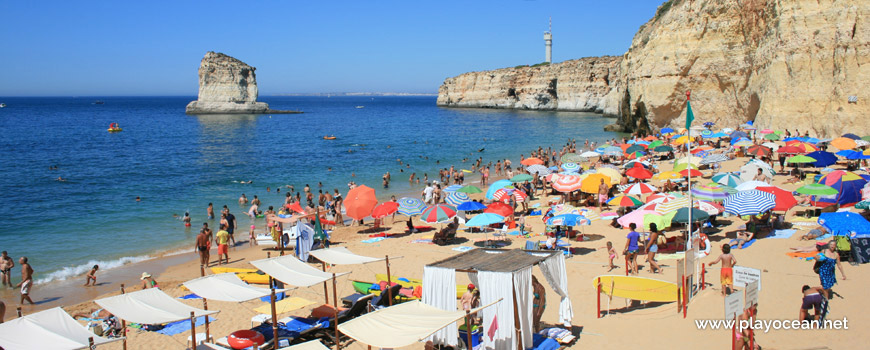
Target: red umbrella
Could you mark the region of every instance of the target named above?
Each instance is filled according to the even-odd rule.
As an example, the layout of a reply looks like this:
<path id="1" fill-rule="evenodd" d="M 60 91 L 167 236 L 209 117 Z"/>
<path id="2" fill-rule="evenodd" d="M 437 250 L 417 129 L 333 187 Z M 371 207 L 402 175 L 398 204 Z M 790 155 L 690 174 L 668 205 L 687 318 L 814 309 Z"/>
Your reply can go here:
<path id="1" fill-rule="evenodd" d="M 695 169 L 685 169 L 681 171 L 680 170 L 679 174 L 685 177 L 690 176 L 688 175 L 699 177 L 703 175 L 704 174 Z"/>
<path id="2" fill-rule="evenodd" d="M 533 158 L 528 158 L 521 161 L 521 164 L 527 166 L 535 165 L 539 165 L 544 163 L 541 159 L 532 157 Z"/>
<path id="3" fill-rule="evenodd" d="M 754 155 L 759 157 L 763 157 L 770 156 L 772 152 L 770 148 L 763 146 L 757 145 L 755 146 L 750 147 L 745 151 L 749 154 Z"/>
<path id="4" fill-rule="evenodd" d="M 307 214 L 301 207 L 299 203 L 300 202 L 293 202 L 295 203 L 285 205 L 286 208 L 294 211 L 301 214 Z"/>
<path id="5" fill-rule="evenodd" d="M 642 166 L 636 166 L 631 168 L 626 171 L 626 175 L 634 178 L 641 179 L 647 179 L 652 178 L 654 174 L 651 171 L 644 168 Z M 640 163 L 635 163 L 638 164 Z"/>
<path id="6" fill-rule="evenodd" d="M 398 203 L 390 201 L 388 202 L 382 203 L 376 206 L 373 210 L 371 214 L 372 217 L 377 219 L 385 217 L 391 215 L 397 211 L 398 207 Z"/>
<path id="7" fill-rule="evenodd" d="M 507 217 L 513 214 L 513 208 L 510 206 L 501 202 L 495 202 L 488 206 L 484 213 L 491 213 Z"/>
<path id="8" fill-rule="evenodd" d="M 803 154 L 808 152 L 805 152 L 801 149 L 795 146 L 786 146 L 784 147 L 780 147 L 777 151 L 778 153 L 789 154 Z"/>
<path id="9" fill-rule="evenodd" d="M 361 185 L 349 191 L 344 204 L 347 216 L 357 220 L 361 220 L 370 215 L 377 204 L 377 199 L 375 195 L 375 190 L 364 185 Z"/>
<path id="10" fill-rule="evenodd" d="M 778 211 L 786 211 L 797 205 L 797 201 L 794 197 L 791 192 L 778 187 L 772 186 L 767 187 L 758 187 L 755 189 L 762 191 L 774 194 L 776 196 L 775 200 L 776 206 L 771 210 Z"/>

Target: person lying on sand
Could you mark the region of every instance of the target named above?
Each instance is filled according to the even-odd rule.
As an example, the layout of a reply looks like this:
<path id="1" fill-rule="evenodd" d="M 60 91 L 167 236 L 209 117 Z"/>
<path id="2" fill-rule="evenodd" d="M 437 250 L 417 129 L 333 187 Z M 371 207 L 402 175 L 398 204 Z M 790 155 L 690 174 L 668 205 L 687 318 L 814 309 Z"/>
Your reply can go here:
<path id="1" fill-rule="evenodd" d="M 754 233 L 747 231 L 739 231 L 737 234 L 737 238 L 730 241 L 729 244 L 734 245 L 736 245 L 737 250 L 738 249 L 742 249 L 743 244 L 744 244 L 749 241 L 754 237 Z"/>
<path id="2" fill-rule="evenodd" d="M 819 226 L 803 234 L 800 238 L 800 240 L 813 240 L 826 234 L 826 230 L 823 226 Z"/>

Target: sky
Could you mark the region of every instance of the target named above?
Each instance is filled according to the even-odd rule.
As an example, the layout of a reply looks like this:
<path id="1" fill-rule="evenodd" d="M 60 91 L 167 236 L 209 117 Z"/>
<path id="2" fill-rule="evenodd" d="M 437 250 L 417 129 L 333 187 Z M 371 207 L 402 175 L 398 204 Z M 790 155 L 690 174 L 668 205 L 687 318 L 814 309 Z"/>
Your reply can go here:
<path id="1" fill-rule="evenodd" d="M 207 51 L 223 52 L 256 67 L 260 95 L 336 92 L 388 92 L 435 93 L 445 78 L 468 72 L 539 63 L 544 60 L 543 33 L 551 16 L 553 23 L 553 62 L 585 57 L 624 54 L 638 28 L 649 20 L 663 0 L 601 0 L 396 1 L 217 1 L 0 1 L 0 96 L 141 96 L 197 95 L 198 64 Z"/>

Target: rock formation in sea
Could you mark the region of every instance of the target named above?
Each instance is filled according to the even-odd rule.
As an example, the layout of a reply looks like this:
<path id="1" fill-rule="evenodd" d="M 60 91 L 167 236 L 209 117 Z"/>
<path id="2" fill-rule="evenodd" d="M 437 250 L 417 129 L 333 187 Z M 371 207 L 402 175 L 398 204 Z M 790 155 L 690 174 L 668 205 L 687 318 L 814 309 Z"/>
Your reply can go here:
<path id="1" fill-rule="evenodd" d="M 670 0 L 661 5 L 651 20 L 638 30 L 627 53 L 620 58 L 589 58 L 550 65 L 549 70 L 541 67 L 512 68 L 465 74 L 445 80 L 439 92 L 438 104 L 442 106 L 541 109 L 571 109 L 597 111 L 618 116 L 615 129 L 627 131 L 646 131 L 684 124 L 686 91 L 692 90 L 692 105 L 697 121 L 712 121 L 721 126 L 736 126 L 749 120 L 773 129 L 797 129 L 829 137 L 851 132 L 861 135 L 870 134 L 870 123 L 865 120 L 870 114 L 870 95 L 865 92 L 870 77 L 870 22 L 870 0 L 747 0 L 743 1 L 707 0 Z M 598 62 L 603 59 L 618 60 L 617 66 L 608 65 L 606 79 L 601 74 L 603 67 L 596 64 L 579 65 L 579 62 Z M 555 95 L 542 94 L 541 82 L 555 81 Z M 532 98 L 510 98 L 518 91 L 530 91 Z M 564 81 L 573 81 L 575 85 L 570 89 L 559 85 Z M 566 66 L 577 66 L 573 72 L 567 72 Z"/>
<path id="2" fill-rule="evenodd" d="M 256 101 L 258 96 L 258 89 L 256 79 L 255 68 L 233 57 L 220 53 L 208 51 L 203 58 L 199 70 L 199 90 L 198 99 L 189 103 L 186 108 L 186 114 L 252 114 L 275 113 L 299 113 L 294 111 L 278 111 L 269 109 L 268 104 Z"/>

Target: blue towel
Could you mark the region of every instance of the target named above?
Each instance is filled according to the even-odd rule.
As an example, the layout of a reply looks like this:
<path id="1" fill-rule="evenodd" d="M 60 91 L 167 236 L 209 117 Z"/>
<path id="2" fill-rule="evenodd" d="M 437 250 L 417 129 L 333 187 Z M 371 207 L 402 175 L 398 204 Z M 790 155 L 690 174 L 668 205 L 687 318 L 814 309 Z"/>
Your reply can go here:
<path id="1" fill-rule="evenodd" d="M 362 243 L 374 243 L 379 242 L 385 239 L 385 237 L 374 237 L 376 238 L 366 239 L 368 240 L 363 240 Z"/>
<path id="2" fill-rule="evenodd" d="M 181 321 L 173 322 L 168 324 L 162 329 L 156 332 L 165 335 L 174 335 L 190 331 L 190 327 L 191 327 L 189 318 Z M 201 316 L 196 319 L 195 326 L 202 326 L 205 322 L 205 316 Z M 213 317 L 209 316 L 209 322 L 214 322 L 216 319 Z"/>
<path id="3" fill-rule="evenodd" d="M 193 293 L 192 293 L 179 297 L 179 299 L 200 299 L 202 298 Z"/>
<path id="4" fill-rule="evenodd" d="M 827 233 L 827 234 L 817 237 L 816 240 L 826 240 L 831 238 L 832 236 L 832 234 L 831 233 Z"/>
<path id="5" fill-rule="evenodd" d="M 745 242 L 744 243 L 741 248 L 741 249 L 745 249 L 747 248 L 756 242 L 756 239 L 752 239 L 752 240 Z M 732 249 L 735 248 L 736 248 L 736 244 L 734 244 L 728 243 L 731 244 Z M 730 241 L 732 242 L 736 241 L 734 240 Z"/>
<path id="6" fill-rule="evenodd" d="M 519 231 L 510 231 L 512 232 L 508 232 L 507 235 L 519 236 L 520 235 Z"/>
<path id="7" fill-rule="evenodd" d="M 276 301 L 280 301 L 284 299 L 285 297 L 285 293 L 283 292 L 278 292 L 280 293 L 276 293 Z M 271 302 L 271 296 L 264 296 L 259 299 L 264 302 Z"/>
<path id="8" fill-rule="evenodd" d="M 474 247 L 462 246 L 458 246 L 460 247 L 456 247 L 452 248 L 452 250 L 460 252 L 465 252 L 474 249 Z"/>
<path id="9" fill-rule="evenodd" d="M 777 230 L 773 232 L 773 234 L 767 236 L 766 238 L 785 239 L 792 237 L 792 235 L 798 231 L 793 229 L 789 230 L 781 229 L 782 230 Z"/>

